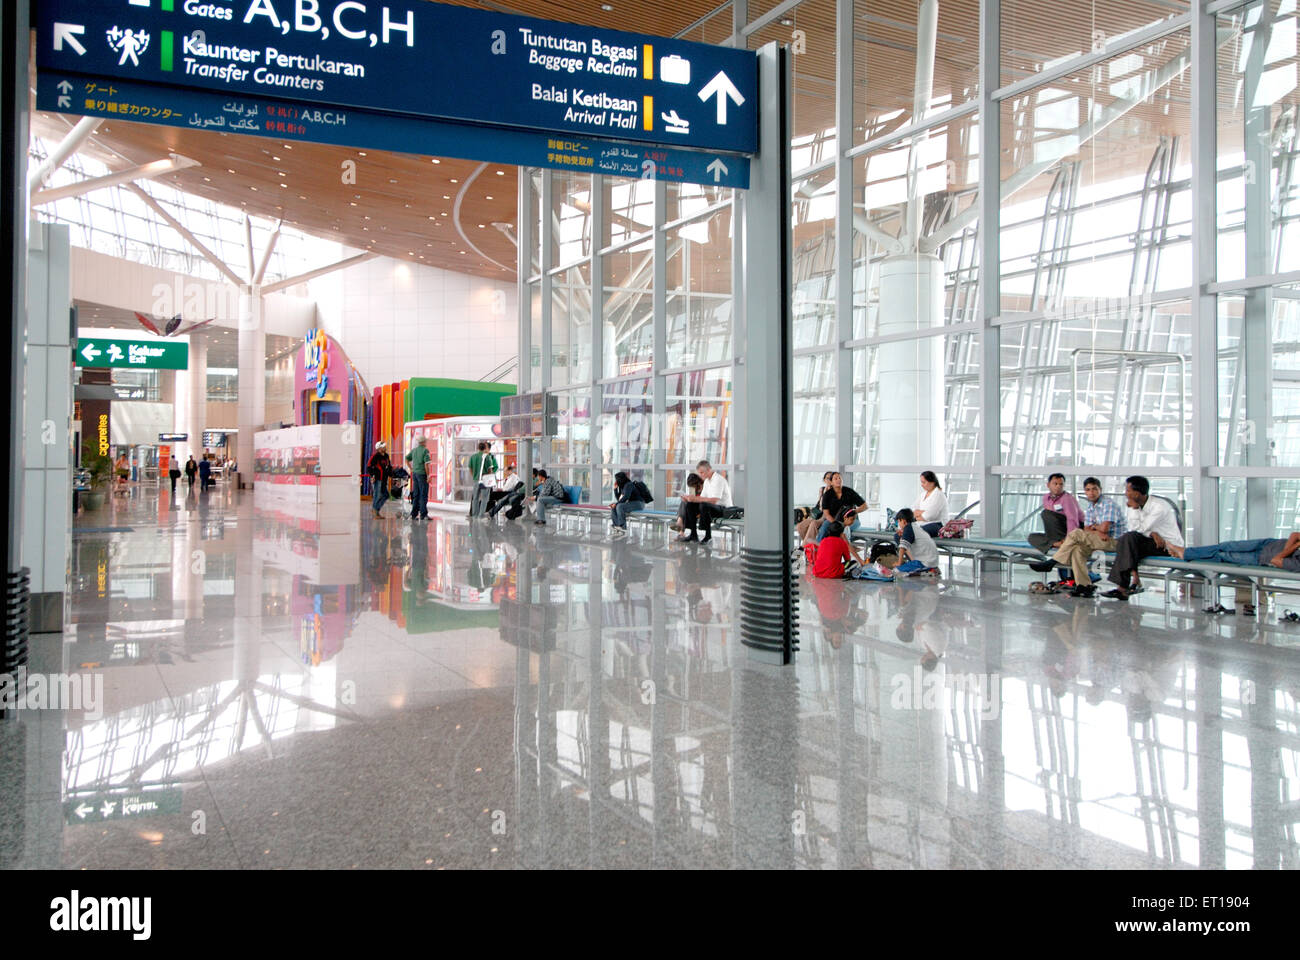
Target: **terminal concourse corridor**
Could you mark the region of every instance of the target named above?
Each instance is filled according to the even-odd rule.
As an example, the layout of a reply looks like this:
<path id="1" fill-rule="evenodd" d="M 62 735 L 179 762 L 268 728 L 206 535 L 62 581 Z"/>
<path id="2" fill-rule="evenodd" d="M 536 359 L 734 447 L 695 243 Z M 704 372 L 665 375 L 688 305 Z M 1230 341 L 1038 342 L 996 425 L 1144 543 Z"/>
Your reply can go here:
<path id="1" fill-rule="evenodd" d="M 368 512 L 319 519 L 223 489 L 192 496 L 136 491 L 73 531 L 72 624 L 63 636 L 33 637 L 32 668 L 102 674 L 101 716 L 42 711 L 0 725 L 0 865 L 73 868 L 1003 868 L 1300 867 L 1296 804 L 1300 794 L 1300 627 L 1278 623 L 1278 607 L 1256 620 L 1202 615 L 1203 598 L 1174 598 L 1167 610 L 1158 589 L 1124 604 L 1029 597 L 1025 573 L 973 583 L 969 563 L 938 583 L 880 584 L 800 580 L 801 648 L 795 668 L 771 671 L 748 666 L 737 628 L 740 565 L 720 551 L 644 546 L 442 514 L 423 524 Z M 104 808 L 136 790 L 157 806 L 125 817 Z"/>

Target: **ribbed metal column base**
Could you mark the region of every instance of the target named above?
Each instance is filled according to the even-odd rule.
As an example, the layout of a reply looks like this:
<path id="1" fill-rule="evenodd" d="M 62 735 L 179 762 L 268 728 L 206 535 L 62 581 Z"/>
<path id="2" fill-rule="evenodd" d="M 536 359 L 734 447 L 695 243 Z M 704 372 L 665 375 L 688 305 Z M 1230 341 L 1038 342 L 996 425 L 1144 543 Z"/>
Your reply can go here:
<path id="1" fill-rule="evenodd" d="M 742 576 L 740 613 L 742 644 L 770 656 L 763 658 L 784 664 L 791 663 L 798 648 L 798 588 L 788 551 L 745 549 L 741 553 Z"/>
<path id="2" fill-rule="evenodd" d="M 5 621 L 5 633 L 3 643 L 0 647 L 0 673 L 12 673 L 18 668 L 27 665 L 30 618 L 30 570 L 26 566 L 15 572 L 10 572 L 7 577 Z"/>

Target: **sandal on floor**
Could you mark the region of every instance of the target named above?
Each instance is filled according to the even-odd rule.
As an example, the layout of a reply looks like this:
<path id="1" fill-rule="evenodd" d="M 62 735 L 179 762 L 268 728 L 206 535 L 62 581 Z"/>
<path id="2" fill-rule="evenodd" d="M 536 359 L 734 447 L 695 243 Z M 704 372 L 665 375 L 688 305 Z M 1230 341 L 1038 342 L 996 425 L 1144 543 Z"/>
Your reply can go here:
<path id="1" fill-rule="evenodd" d="M 1051 592 L 1046 584 L 1041 582 L 1034 582 L 1029 585 L 1029 593 L 1034 594 L 1043 594 Z"/>
<path id="2" fill-rule="evenodd" d="M 1221 603 L 1217 603 L 1203 609 L 1203 612 L 1209 614 L 1225 614 L 1233 612 L 1226 608 Z"/>
<path id="3" fill-rule="evenodd" d="M 1279 622 L 1283 622 L 1296 623 L 1300 622 L 1300 615 L 1293 611 L 1287 610 L 1279 618 Z"/>
<path id="4" fill-rule="evenodd" d="M 1256 607 L 1252 604 L 1243 604 L 1238 611 L 1239 615 L 1246 617 L 1254 617 L 1256 614 Z"/>

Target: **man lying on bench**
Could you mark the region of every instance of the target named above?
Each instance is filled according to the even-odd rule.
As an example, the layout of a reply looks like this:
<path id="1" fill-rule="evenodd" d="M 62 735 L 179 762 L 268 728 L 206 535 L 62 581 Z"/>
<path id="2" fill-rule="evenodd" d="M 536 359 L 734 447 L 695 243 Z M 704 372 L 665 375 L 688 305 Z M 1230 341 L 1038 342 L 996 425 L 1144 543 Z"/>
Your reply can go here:
<path id="1" fill-rule="evenodd" d="M 1269 566 L 1300 573 L 1300 557 L 1296 554 L 1300 546 L 1300 532 L 1292 532 L 1287 539 L 1268 538 L 1225 542 L 1198 547 L 1190 547 L 1169 545 L 1170 556 L 1190 562 L 1206 562 L 1258 567 Z"/>
<path id="2" fill-rule="evenodd" d="M 1300 574 L 1300 532 L 1292 532 L 1287 539 L 1268 538 L 1225 542 L 1198 547 L 1169 546 L 1170 556 L 1189 562 L 1205 562 L 1258 567 L 1270 566 Z M 1250 586 L 1244 586 L 1235 591 L 1237 609 L 1241 615 L 1252 617 L 1255 613 Z M 1227 612 L 1217 604 L 1206 612 Z"/>

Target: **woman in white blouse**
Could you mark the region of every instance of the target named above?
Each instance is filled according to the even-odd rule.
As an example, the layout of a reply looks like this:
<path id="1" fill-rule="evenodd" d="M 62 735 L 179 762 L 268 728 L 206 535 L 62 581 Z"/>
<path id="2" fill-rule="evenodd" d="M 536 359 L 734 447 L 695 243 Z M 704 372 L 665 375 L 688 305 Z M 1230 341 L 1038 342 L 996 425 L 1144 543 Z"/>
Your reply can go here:
<path id="1" fill-rule="evenodd" d="M 948 518 L 948 509 L 946 496 L 942 491 L 937 476 L 933 471 L 928 470 L 919 475 L 923 494 L 911 505 L 917 521 L 925 531 L 934 538 Z"/>

